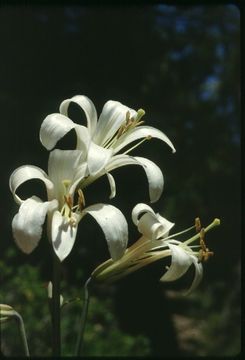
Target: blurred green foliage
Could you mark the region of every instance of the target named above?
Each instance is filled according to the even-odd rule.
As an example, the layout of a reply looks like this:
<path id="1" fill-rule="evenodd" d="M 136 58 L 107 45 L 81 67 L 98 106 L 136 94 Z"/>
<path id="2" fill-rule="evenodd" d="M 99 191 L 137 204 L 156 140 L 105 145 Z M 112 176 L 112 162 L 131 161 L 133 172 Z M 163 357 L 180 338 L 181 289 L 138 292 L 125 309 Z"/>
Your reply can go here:
<path id="1" fill-rule="evenodd" d="M 1 229 L 0 300 L 14 306 L 22 314 L 25 321 L 32 354 L 50 354 L 50 329 L 45 284 L 50 279 L 51 259 L 45 235 L 32 255 L 26 256 L 14 248 L 11 230 L 11 220 L 17 209 L 8 188 L 9 175 L 18 166 L 29 163 L 47 169 L 47 152 L 40 145 L 38 134 L 41 122 L 47 114 L 57 111 L 60 101 L 77 94 L 85 94 L 93 100 L 99 113 L 104 103 L 109 99 L 118 100 L 133 108 L 145 108 L 145 122 L 164 131 L 173 142 L 177 150 L 173 156 L 166 147 L 158 141 L 146 142 L 134 155 L 146 156 L 156 162 L 163 170 L 165 185 L 163 196 L 153 208 L 176 224 L 176 231 L 191 225 L 194 218 L 199 215 L 204 225 L 216 217 L 221 218 L 221 227 L 207 236 L 208 246 L 216 254 L 205 266 L 203 282 L 194 294 L 184 299 L 177 294 L 179 284 L 160 285 L 158 280 L 165 267 L 160 263 L 134 275 L 110 288 L 95 288 L 92 297 L 86 336 L 85 352 L 89 355 L 111 355 L 115 354 L 173 356 L 217 355 L 232 356 L 240 352 L 240 313 L 241 213 L 241 151 L 240 94 L 240 9 L 234 5 L 158 5 L 139 6 L 5 6 L 0 9 L 0 38 L 2 51 L 0 62 L 0 103 L 3 122 L 0 142 L 2 158 L 0 223 Z M 81 223 L 73 251 L 63 265 L 64 294 L 69 298 L 80 296 L 79 284 L 83 283 L 94 268 L 109 256 L 103 235 L 91 219 L 85 218 Z M 143 169 L 123 168 L 114 172 L 117 185 L 117 197 L 111 202 L 125 212 L 130 228 L 130 244 L 139 236 L 131 224 L 130 211 L 137 202 L 148 202 L 147 183 L 142 177 Z M 75 342 L 74 333 L 79 303 L 72 303 L 63 309 L 63 342 L 64 354 L 70 355 Z M 101 179 L 86 190 L 87 205 L 100 201 L 108 202 L 109 189 L 105 179 Z M 4 339 L 6 350 L 14 353 L 14 340 L 18 338 L 6 324 Z M 79 123 L 84 120 L 74 109 L 74 119 Z M 36 193 L 36 187 L 30 185 L 28 195 Z"/>
<path id="2" fill-rule="evenodd" d="M 0 271 L 3 283 L 1 287 L 1 300 L 3 303 L 10 304 L 20 313 L 24 320 L 31 356 L 51 356 L 51 325 L 47 292 L 47 284 L 40 277 L 40 273 L 38 269 L 30 265 L 23 265 L 17 269 L 12 266 L 6 265 L 11 263 L 11 259 L 16 256 L 15 251 L 8 251 L 6 252 L 4 261 L 0 260 Z M 114 311 L 112 298 L 98 298 L 92 295 L 90 301 L 90 305 L 85 337 L 84 355 L 91 356 L 114 356 L 119 355 L 130 356 L 131 354 L 144 356 L 150 354 L 150 346 L 149 341 L 143 335 L 134 337 L 120 330 L 117 321 Z M 62 307 L 62 356 L 74 356 L 82 305 L 83 289 L 73 286 L 68 286 L 63 283 L 63 288 L 68 289 L 62 293 L 65 301 L 70 300 L 70 302 Z M 10 356 L 23 355 L 23 347 L 20 341 L 17 325 L 14 321 L 9 321 L 1 325 L 1 349 L 6 356 Z"/>

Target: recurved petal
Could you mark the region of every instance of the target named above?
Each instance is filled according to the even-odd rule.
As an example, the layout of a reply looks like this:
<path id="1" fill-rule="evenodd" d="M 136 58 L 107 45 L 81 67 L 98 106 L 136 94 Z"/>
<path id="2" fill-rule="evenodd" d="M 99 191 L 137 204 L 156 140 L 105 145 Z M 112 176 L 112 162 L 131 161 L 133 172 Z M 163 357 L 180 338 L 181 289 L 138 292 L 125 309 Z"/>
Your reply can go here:
<path id="1" fill-rule="evenodd" d="M 95 135 L 93 140 L 98 144 L 103 145 L 108 139 L 112 138 L 117 131 L 126 119 L 127 112 L 129 112 L 131 118 L 137 115 L 136 111 L 124 105 L 117 101 L 111 101 L 106 102 L 102 110 L 102 112 L 99 118 Z"/>
<path id="2" fill-rule="evenodd" d="M 29 180 L 35 179 L 39 179 L 43 181 L 46 185 L 47 191 L 50 196 L 52 195 L 53 188 L 53 184 L 46 173 L 40 168 L 32 165 L 25 165 L 16 169 L 11 175 L 9 181 L 9 186 L 12 193 L 17 203 L 22 203 L 23 201 L 17 194 L 16 196 L 16 191 L 20 185 Z"/>
<path id="3" fill-rule="evenodd" d="M 109 198 L 111 199 L 115 197 L 116 193 L 116 186 L 114 178 L 110 173 L 106 173 L 109 183 L 111 191 L 110 194 Z"/>
<path id="4" fill-rule="evenodd" d="M 133 223 L 137 226 L 138 226 L 141 215 L 143 215 L 145 213 L 149 213 L 156 217 L 156 215 L 152 208 L 146 204 L 142 203 L 139 203 L 133 208 L 132 213 L 132 217 Z"/>
<path id="5" fill-rule="evenodd" d="M 55 211 L 52 218 L 51 233 L 52 242 L 54 250 L 60 261 L 63 261 L 70 253 L 73 247 L 76 238 L 78 219 L 74 213 L 74 222 L 72 223 L 63 217 L 59 211 Z"/>
<path id="6" fill-rule="evenodd" d="M 155 214 L 148 213 L 144 213 L 139 220 L 138 227 L 138 231 L 145 237 L 152 240 L 155 240 L 161 237 L 161 236 L 164 232 L 164 227 L 158 220 Z"/>
<path id="7" fill-rule="evenodd" d="M 157 201 L 158 201 L 161 196 L 163 190 L 164 180 L 162 172 L 158 166 L 155 163 L 148 159 L 141 157 L 134 157 L 140 164 L 144 168 L 148 181 L 149 186 L 149 190 L 150 202 L 153 203 Z"/>
<path id="8" fill-rule="evenodd" d="M 12 226 L 13 234 L 15 241 L 18 246 L 24 253 L 29 254 L 35 249 L 38 244 L 42 234 L 42 227 L 48 210 L 52 211 L 58 204 L 56 200 L 49 202 L 42 202 L 38 197 L 33 197 L 24 201 L 21 205 L 18 213 L 14 217 L 12 222 Z"/>
<path id="9" fill-rule="evenodd" d="M 77 149 L 82 151 L 84 155 L 84 158 L 86 158 L 89 145 L 91 141 L 91 136 L 87 128 L 81 125 L 77 125 L 75 129 L 77 137 L 77 145 L 76 147 Z"/>
<path id="10" fill-rule="evenodd" d="M 125 218 L 121 211 L 115 207 L 111 205 L 105 204 L 98 204 L 87 207 L 83 212 L 90 214 L 97 222 L 100 226 L 104 233 L 108 246 L 110 254 L 113 260 L 117 260 L 122 257 L 126 249 L 128 241 L 128 226 Z"/>
<path id="11" fill-rule="evenodd" d="M 178 279 L 184 275 L 187 271 L 193 262 L 193 258 L 188 254 L 186 252 L 182 247 L 178 245 L 174 245 L 169 243 L 168 245 L 171 251 L 171 264 L 169 268 L 165 274 L 161 277 L 160 281 L 167 282 L 174 281 Z"/>
<path id="12" fill-rule="evenodd" d="M 195 273 L 193 281 L 190 287 L 184 294 L 184 295 L 188 295 L 189 294 L 198 286 L 202 279 L 203 275 L 203 268 L 202 263 L 199 263 L 197 258 L 193 255 L 191 255 L 192 261 L 195 267 Z"/>
<path id="13" fill-rule="evenodd" d="M 147 126 L 140 126 L 135 128 L 130 132 L 126 133 L 119 138 L 115 146 L 114 147 L 114 153 L 117 153 L 123 148 L 132 142 L 143 138 L 156 138 L 161 140 L 168 144 L 171 148 L 173 153 L 174 152 L 176 151 L 173 144 L 172 143 L 168 137 L 161 131 L 153 127 Z"/>
<path id="14" fill-rule="evenodd" d="M 115 155 L 108 161 L 106 168 L 107 172 L 117 168 L 128 165 L 141 165 L 145 172 L 148 180 L 149 186 L 149 192 L 150 200 L 152 203 L 157 201 L 160 197 L 162 193 L 163 189 L 164 179 L 161 171 L 159 167 L 153 162 L 145 158 L 141 157 L 133 157 L 128 155 L 123 154 Z"/>
<path id="15" fill-rule="evenodd" d="M 94 176 L 101 171 L 104 170 L 108 162 L 112 155 L 112 150 L 108 149 L 106 149 L 98 145 L 91 141 L 90 145 L 89 146 L 87 160 L 89 175 Z"/>
<path id="16" fill-rule="evenodd" d="M 57 113 L 53 113 L 53 114 L 48 115 L 44 120 L 41 125 L 39 137 L 42 144 L 47 150 L 49 150 L 53 149 L 58 141 L 69 132 L 69 131 L 77 126 L 74 122 L 67 117 L 61 114 Z"/>
<path id="17" fill-rule="evenodd" d="M 60 113 L 65 115 L 68 116 L 68 110 L 69 106 L 72 102 L 78 104 L 84 112 L 87 120 L 87 126 L 91 136 L 94 134 L 96 128 L 97 122 L 97 114 L 96 109 L 92 101 L 87 97 L 83 95 L 77 95 L 69 99 L 64 100 L 61 104 L 60 107 Z"/>

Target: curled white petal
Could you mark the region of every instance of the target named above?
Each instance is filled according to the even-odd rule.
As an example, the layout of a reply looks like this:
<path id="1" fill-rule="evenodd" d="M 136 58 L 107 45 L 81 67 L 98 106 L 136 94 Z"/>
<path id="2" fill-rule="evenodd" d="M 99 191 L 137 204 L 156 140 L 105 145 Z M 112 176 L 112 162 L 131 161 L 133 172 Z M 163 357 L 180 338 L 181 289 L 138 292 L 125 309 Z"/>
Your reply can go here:
<path id="1" fill-rule="evenodd" d="M 155 163 L 148 159 L 141 157 L 133 157 L 141 164 L 144 169 L 148 180 L 150 201 L 152 203 L 158 201 L 161 195 L 163 190 L 164 180 L 162 172 L 158 166 Z"/>
<path id="2" fill-rule="evenodd" d="M 138 227 L 138 231 L 144 236 L 149 239 L 153 240 L 157 239 L 161 236 L 164 231 L 164 227 L 163 226 L 158 220 L 155 214 L 154 215 L 150 213 L 144 213 L 139 220 Z"/>
<path id="3" fill-rule="evenodd" d="M 154 215 L 155 215 L 155 213 L 151 207 L 143 203 L 139 203 L 133 208 L 132 213 L 132 218 L 133 222 L 137 227 L 139 223 L 140 216 L 145 213 L 150 213 Z"/>
<path id="4" fill-rule="evenodd" d="M 133 208 L 132 213 L 132 219 L 134 223 L 138 228 L 139 232 L 140 232 L 146 237 L 150 239 L 157 239 L 161 238 L 163 239 L 167 237 L 171 228 L 175 225 L 171 222 L 157 213 L 155 213 L 151 207 L 143 203 L 139 203 Z"/>
<path id="5" fill-rule="evenodd" d="M 203 275 L 203 268 L 202 263 L 199 263 L 197 258 L 193 255 L 191 255 L 192 260 L 195 267 L 195 273 L 193 281 L 190 287 L 184 294 L 185 295 L 187 295 L 191 293 L 199 284 L 202 279 Z"/>
<path id="6" fill-rule="evenodd" d="M 26 181 L 34 179 L 38 179 L 42 180 L 45 184 L 49 195 L 51 196 L 51 194 L 53 190 L 53 184 L 46 173 L 40 168 L 32 165 L 25 165 L 18 168 L 11 174 L 9 182 L 9 186 L 12 193 L 17 203 L 22 203 L 23 201 L 16 193 L 17 188 Z"/>
<path id="7" fill-rule="evenodd" d="M 70 219 L 64 218 L 59 211 L 55 211 L 52 218 L 51 233 L 52 242 L 54 250 L 60 261 L 63 261 L 70 253 L 73 247 L 76 237 L 77 232 L 78 220 L 74 213 L 74 218 Z"/>
<path id="8" fill-rule="evenodd" d="M 60 105 L 60 113 L 65 115 L 68 116 L 68 110 L 69 106 L 71 103 L 75 103 L 79 105 L 84 112 L 87 120 L 87 126 L 91 136 L 94 134 L 96 128 L 97 122 L 97 114 L 96 109 L 92 101 L 87 97 L 83 95 L 77 95 L 69 99 L 64 100 Z"/>
<path id="9" fill-rule="evenodd" d="M 150 200 L 152 203 L 157 201 L 160 197 L 162 193 L 163 189 L 164 179 L 161 171 L 159 167 L 152 161 L 142 157 L 134 157 L 127 155 L 123 154 L 115 155 L 108 161 L 108 163 L 105 170 L 110 171 L 117 168 L 128 165 L 138 165 L 142 166 L 146 174 L 149 186 L 149 192 Z"/>
<path id="10" fill-rule="evenodd" d="M 182 247 L 178 245 L 168 244 L 169 247 L 171 251 L 171 264 L 169 268 L 165 274 L 161 277 L 160 281 L 167 282 L 174 281 L 178 279 L 184 275 L 192 264 L 193 262 L 193 258 L 188 254 L 186 252 Z"/>
<path id="11" fill-rule="evenodd" d="M 136 111 L 124 105 L 117 101 L 110 100 L 105 103 L 98 121 L 96 132 L 93 139 L 96 144 L 102 145 L 109 139 L 113 136 L 123 123 L 126 119 L 127 112 L 130 112 L 130 118 L 137 115 Z"/>
<path id="12" fill-rule="evenodd" d="M 82 151 L 84 155 L 84 158 L 86 158 L 90 142 L 91 142 L 91 137 L 89 132 L 87 128 L 81 125 L 77 125 L 75 128 L 76 133 L 77 137 L 77 145 L 76 147 L 77 149 Z"/>
<path id="13" fill-rule="evenodd" d="M 128 227 L 127 222 L 124 216 L 120 210 L 115 207 L 111 205 L 105 204 L 98 204 L 87 207 L 83 212 L 90 214 L 97 222 L 100 226 L 104 233 L 108 246 L 110 254 L 113 260 L 117 260 L 122 257 L 126 249 L 128 241 Z"/>
<path id="14" fill-rule="evenodd" d="M 111 191 L 110 194 L 109 198 L 111 199 L 115 197 L 116 193 L 116 186 L 114 177 L 109 173 L 106 173 L 109 183 Z"/>
<path id="15" fill-rule="evenodd" d="M 126 133 L 119 138 L 114 148 L 114 152 L 116 153 L 118 152 L 127 145 L 134 141 L 144 138 L 157 138 L 163 141 L 168 144 L 171 148 L 173 153 L 174 152 L 176 151 L 173 144 L 172 143 L 168 137 L 161 131 L 153 127 L 147 126 L 141 126 L 134 128 L 130 133 Z"/>
<path id="16" fill-rule="evenodd" d="M 15 241 L 18 246 L 23 252 L 28 254 L 32 252 L 37 246 L 42 235 L 42 228 L 47 212 L 52 210 L 59 205 L 55 199 L 51 202 L 42 202 L 38 197 L 33 197 L 24 201 L 21 205 L 18 213 L 14 217 L 12 222 L 12 226 L 13 234 Z"/>
<path id="17" fill-rule="evenodd" d="M 77 125 L 71 120 L 67 117 L 61 114 L 57 113 L 52 113 L 54 114 L 51 114 L 46 117 L 41 125 L 40 132 L 39 137 L 40 135 L 40 140 L 44 147 L 48 150 L 49 150 L 53 149 L 57 142 L 72 129 Z"/>

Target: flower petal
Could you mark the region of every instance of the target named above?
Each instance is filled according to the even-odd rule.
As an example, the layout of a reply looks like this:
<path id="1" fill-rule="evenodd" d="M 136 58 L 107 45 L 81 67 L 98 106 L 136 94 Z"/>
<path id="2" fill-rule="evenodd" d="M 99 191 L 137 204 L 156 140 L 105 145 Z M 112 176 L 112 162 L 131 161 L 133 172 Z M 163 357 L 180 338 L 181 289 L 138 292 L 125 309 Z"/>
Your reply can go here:
<path id="1" fill-rule="evenodd" d="M 49 198 L 52 197 L 53 188 L 53 184 L 46 173 L 40 168 L 32 165 L 25 165 L 18 168 L 11 174 L 9 182 L 9 186 L 12 193 L 17 203 L 21 204 L 24 200 L 21 199 L 16 193 L 17 188 L 26 181 L 34 179 L 39 179 L 43 181 L 45 183 L 49 197 Z"/>
<path id="2" fill-rule="evenodd" d="M 203 275 L 203 268 L 202 263 L 199 263 L 197 258 L 193 255 L 191 255 L 193 263 L 195 267 L 195 273 L 193 281 L 190 287 L 184 294 L 185 295 L 187 295 L 191 293 L 199 284 L 202 279 Z"/>
<path id="3" fill-rule="evenodd" d="M 155 163 L 148 159 L 141 157 L 133 157 L 140 163 L 144 169 L 148 180 L 149 186 L 149 190 L 150 202 L 153 203 L 157 201 L 158 201 L 161 196 L 163 190 L 164 180 L 162 172 L 158 166 Z"/>
<path id="4" fill-rule="evenodd" d="M 89 174 L 92 176 L 94 176 L 100 172 L 100 171 L 104 170 L 108 162 L 112 155 L 112 150 L 110 149 L 106 149 L 98 145 L 91 141 L 88 151 L 87 161 Z"/>
<path id="5" fill-rule="evenodd" d="M 77 174 L 81 171 L 81 176 L 85 173 L 84 166 L 80 165 L 81 151 L 77 150 L 63 150 L 55 149 L 50 153 L 48 165 L 48 172 L 50 178 L 54 184 L 55 188 L 55 197 L 60 200 L 63 200 L 64 188 L 63 180 L 69 180 L 71 185 L 77 180 Z M 59 196 L 62 196 L 62 199 L 59 199 Z"/>
<path id="6" fill-rule="evenodd" d="M 77 125 L 75 128 L 76 133 L 77 137 L 77 144 L 76 149 L 81 150 L 83 153 L 85 159 L 87 156 L 87 154 L 90 142 L 91 142 L 91 137 L 87 128 L 81 125 Z"/>
<path id="7" fill-rule="evenodd" d="M 52 218 L 51 235 L 52 240 L 53 248 L 60 261 L 63 261 L 70 253 L 73 247 L 76 238 L 78 221 L 74 217 L 74 224 L 71 224 L 68 220 L 63 217 L 59 211 L 55 211 Z"/>
<path id="8" fill-rule="evenodd" d="M 172 257 L 171 258 L 171 264 L 169 268 L 165 274 L 161 277 L 160 281 L 167 282 L 174 281 L 178 279 L 184 275 L 192 264 L 193 262 L 193 258 L 188 254 L 186 252 L 182 247 L 178 245 L 168 244 L 169 248 L 170 248 Z"/>
<path id="9" fill-rule="evenodd" d="M 134 223 L 138 228 L 139 232 L 149 239 L 156 239 L 163 238 L 163 239 L 167 237 L 170 230 L 174 225 L 174 224 L 158 214 L 155 213 L 151 207 L 143 203 L 139 203 L 133 208 L 132 213 L 132 219 Z"/>
<path id="10" fill-rule="evenodd" d="M 129 110 L 129 112 L 131 117 L 136 116 L 138 112 L 124 105 L 119 102 L 110 100 L 105 103 L 98 121 L 96 132 L 93 138 L 94 142 L 99 145 L 103 145 L 108 139 L 112 138 L 117 131 L 126 119 L 126 115 Z"/>
<path id="11" fill-rule="evenodd" d="M 139 203 L 133 208 L 132 213 L 132 220 L 135 225 L 138 226 L 140 218 L 141 215 L 145 213 L 150 213 L 154 215 L 155 215 L 155 213 L 151 207 L 143 203 Z"/>
<path id="12" fill-rule="evenodd" d="M 133 157 L 128 155 L 121 154 L 115 155 L 108 161 L 108 163 L 105 170 L 110 171 L 117 168 L 128 165 L 141 165 L 145 172 L 148 180 L 149 186 L 149 192 L 150 200 L 152 203 L 157 201 L 160 197 L 162 193 L 164 181 L 162 173 L 159 167 L 155 163 L 148 159 L 141 157 Z"/>
<path id="13" fill-rule="evenodd" d="M 157 138 L 163 141 L 169 145 L 172 149 L 173 152 L 177 151 L 175 150 L 174 146 L 168 137 L 161 131 L 153 127 L 147 126 L 141 126 L 134 128 L 131 132 L 127 132 L 119 138 L 114 147 L 114 153 L 117 153 L 123 148 L 127 145 L 134 141 L 138 140 L 142 138 Z"/>
<path id="14" fill-rule="evenodd" d="M 57 113 L 53 113 L 53 114 L 48 115 L 44 120 L 41 125 L 39 137 L 42 144 L 47 150 L 52 150 L 58 141 L 72 129 L 76 127 L 77 125 L 71 120 L 67 117 L 61 114 Z"/>
<path id="15" fill-rule="evenodd" d="M 77 95 L 69 99 L 64 100 L 60 105 L 60 113 L 65 115 L 68 116 L 68 109 L 71 102 L 75 103 L 79 105 L 84 112 L 87 120 L 87 126 L 90 134 L 93 135 L 95 131 L 97 123 L 97 114 L 96 109 L 92 101 L 87 97 L 83 95 Z"/>
<path id="16" fill-rule="evenodd" d="M 116 186 L 114 178 L 110 173 L 106 173 L 109 183 L 111 191 L 109 198 L 111 199 L 115 197 L 116 193 Z"/>
<path id="17" fill-rule="evenodd" d="M 24 201 L 21 205 L 18 213 L 14 217 L 12 222 L 12 226 L 13 234 L 15 241 L 18 246 L 23 252 L 28 254 L 32 252 L 37 246 L 42 234 L 42 226 L 45 220 L 46 215 L 48 210 L 52 210 L 59 205 L 55 199 L 51 202 L 42 202 L 38 197 L 33 197 Z"/>
<path id="18" fill-rule="evenodd" d="M 102 229 L 104 233 L 108 246 L 110 254 L 113 260 L 117 260 L 122 257 L 126 249 L 128 240 L 128 226 L 125 218 L 121 211 L 115 207 L 111 205 L 103 204 L 98 204 L 87 207 L 83 212 L 90 214 L 98 223 Z"/>

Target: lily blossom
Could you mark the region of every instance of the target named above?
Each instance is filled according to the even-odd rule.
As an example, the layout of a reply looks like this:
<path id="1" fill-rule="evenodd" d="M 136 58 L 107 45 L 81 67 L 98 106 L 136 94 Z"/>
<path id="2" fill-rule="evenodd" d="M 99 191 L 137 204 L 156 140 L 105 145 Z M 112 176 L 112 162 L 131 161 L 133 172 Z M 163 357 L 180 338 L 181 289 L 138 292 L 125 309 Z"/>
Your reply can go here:
<path id="1" fill-rule="evenodd" d="M 106 102 L 98 119 L 96 109 L 93 103 L 88 97 L 82 95 L 78 95 L 63 101 L 60 106 L 60 113 L 54 113 L 47 116 L 42 123 L 40 131 L 40 142 L 49 150 L 53 149 L 59 140 L 68 133 L 71 129 L 75 130 L 77 138 L 77 149 L 82 151 L 83 161 L 87 161 L 87 169 L 89 177 L 84 181 L 83 185 L 86 186 L 104 174 L 108 176 L 109 183 L 111 187 L 111 194 L 110 199 L 114 197 L 116 193 L 115 181 L 110 172 L 116 168 L 128 165 L 141 165 L 145 171 L 149 185 L 150 202 L 155 202 L 160 198 L 163 188 L 163 176 L 159 167 L 153 162 L 145 158 L 129 156 L 128 153 L 144 142 L 153 138 L 157 138 L 168 144 L 175 153 L 175 149 L 172 143 L 164 133 L 153 127 L 143 125 L 142 117 L 146 113 L 141 109 L 136 111 L 116 101 L 111 100 Z M 87 122 L 87 127 L 74 123 L 68 116 L 69 107 L 71 103 L 75 103 L 84 111 Z M 135 141 L 139 142 L 122 153 L 120 153 L 123 149 Z"/>
<path id="2" fill-rule="evenodd" d="M 132 211 L 132 220 L 142 235 L 140 239 L 127 249 L 122 257 L 116 261 L 110 259 L 97 267 L 91 275 L 97 281 L 104 281 L 113 282 L 153 262 L 166 257 L 171 257 L 171 263 L 167 270 L 159 280 L 164 282 L 175 281 L 185 274 L 191 265 L 193 264 L 195 268 L 195 275 L 192 283 L 187 293 L 191 292 L 198 285 L 202 278 L 203 270 L 202 263 L 214 254 L 206 246 L 204 240 L 205 233 L 214 227 L 220 224 L 220 219 L 215 219 L 207 228 L 201 228 L 200 221 L 197 217 L 194 226 L 173 235 L 169 235 L 169 232 L 172 228 L 175 225 L 160 215 L 155 213 L 151 207 L 145 204 L 137 204 Z M 196 228 L 196 234 L 190 238 L 184 241 L 175 240 L 176 237 L 193 229 Z M 200 242 L 196 245 L 190 245 L 196 240 Z"/>
<path id="3" fill-rule="evenodd" d="M 86 172 L 86 163 L 80 164 L 81 151 L 77 150 L 60 150 L 56 149 L 50 153 L 48 164 L 48 175 L 41 168 L 31 165 L 25 165 L 18 168 L 14 171 L 10 177 L 9 183 L 10 189 L 16 201 L 20 206 L 18 213 L 14 217 L 12 223 L 12 228 L 14 237 L 17 244 L 22 251 L 28 254 L 32 252 L 37 246 L 42 235 L 42 229 L 47 214 L 47 222 L 48 236 L 58 257 L 62 261 L 68 256 L 72 249 L 74 244 L 77 232 L 78 224 L 85 215 L 89 214 L 95 219 L 102 229 L 108 244 L 111 257 L 116 260 L 122 256 L 126 248 L 128 239 L 128 228 L 126 220 L 120 210 L 113 206 L 101 203 L 85 207 L 85 201 L 82 189 L 78 185 L 84 177 Z M 45 184 L 47 192 L 47 201 L 43 202 L 40 198 L 33 196 L 25 200 L 21 199 L 16 193 L 20 185 L 27 181 L 34 179 L 39 179 Z"/>

